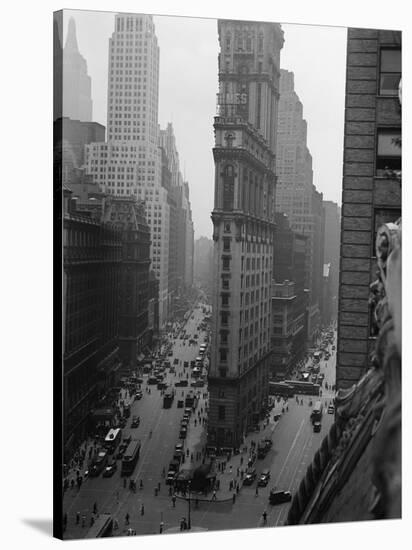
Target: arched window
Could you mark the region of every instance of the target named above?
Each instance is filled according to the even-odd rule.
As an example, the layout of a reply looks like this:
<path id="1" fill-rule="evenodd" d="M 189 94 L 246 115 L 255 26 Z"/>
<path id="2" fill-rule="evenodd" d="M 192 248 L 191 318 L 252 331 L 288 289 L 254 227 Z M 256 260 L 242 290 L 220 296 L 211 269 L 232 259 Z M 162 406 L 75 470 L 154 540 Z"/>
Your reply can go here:
<path id="1" fill-rule="evenodd" d="M 229 31 L 226 35 L 226 50 L 227 52 L 230 51 L 231 45 L 231 34 Z"/>
<path id="2" fill-rule="evenodd" d="M 234 171 L 234 166 L 229 164 L 225 166 L 223 173 L 223 210 L 233 210 L 234 204 L 234 178 L 235 180 Z"/>
<path id="3" fill-rule="evenodd" d="M 263 53 L 263 34 L 259 34 L 258 41 L 258 53 Z"/>

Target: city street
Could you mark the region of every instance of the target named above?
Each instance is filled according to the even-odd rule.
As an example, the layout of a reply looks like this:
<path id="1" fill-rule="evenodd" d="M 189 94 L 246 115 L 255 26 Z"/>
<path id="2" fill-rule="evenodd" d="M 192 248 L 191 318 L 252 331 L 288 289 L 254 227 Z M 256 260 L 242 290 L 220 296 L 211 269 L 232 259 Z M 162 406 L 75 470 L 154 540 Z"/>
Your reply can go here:
<path id="1" fill-rule="evenodd" d="M 98 513 L 109 512 L 117 520 L 119 528 L 113 533 L 119 535 L 126 534 L 129 527 L 135 529 L 137 534 L 148 534 L 159 533 L 161 521 L 165 532 L 178 530 L 181 517 L 188 517 L 188 501 L 178 496 L 174 507 L 162 474 L 163 467 L 167 472 L 179 434 L 179 423 L 184 409 L 177 409 L 177 400 L 182 398 L 190 390 L 199 390 L 189 387 L 176 389 L 176 396 L 170 409 L 163 409 L 161 392 L 154 385 L 148 386 L 146 374 L 143 386 L 143 398 L 132 404 L 131 416 L 123 433 L 140 439 L 142 445 L 138 462 L 131 478 L 120 477 L 120 460 L 116 471 L 112 478 L 95 477 L 87 479 L 79 491 L 77 487 L 66 490 L 64 501 L 64 509 L 68 517 L 65 539 L 83 538 L 89 529 L 93 506 L 97 504 Z M 247 436 L 245 443 L 249 450 L 251 440 L 257 442 L 264 437 L 272 437 L 273 447 L 263 460 L 258 459 L 255 464 L 257 477 L 251 486 L 242 486 L 237 471 L 242 457 L 246 459 L 246 454 L 235 455 L 229 461 L 224 472 L 219 474 L 221 487 L 216 501 L 191 501 L 191 523 L 193 529 L 214 529 L 249 528 L 263 525 L 262 513 L 267 510 L 267 526 L 283 525 L 290 503 L 273 506 L 268 503 L 269 489 L 296 491 L 309 463 L 333 421 L 333 416 L 324 411 L 321 433 L 314 433 L 310 418 L 309 396 L 301 396 L 298 403 L 294 397 L 288 400 L 288 411 L 283 401 L 276 403 L 267 426 L 258 433 L 252 433 Z M 200 388 L 200 395 L 196 413 L 192 414 L 187 438 L 184 442 L 185 450 L 190 449 L 182 468 L 193 467 L 201 462 L 190 462 L 190 454 L 194 455 L 205 446 L 205 426 L 194 425 L 194 418 L 201 409 L 205 412 L 204 388 Z M 173 356 L 168 360 L 179 359 L 175 374 L 167 373 L 167 384 L 173 384 L 190 369 L 183 369 L 183 361 L 193 360 L 198 354 L 199 344 L 188 346 L 188 340 L 176 339 L 173 345 Z M 331 358 L 327 361 L 321 361 L 321 372 L 325 372 L 325 380 L 331 385 L 334 381 L 335 352 L 331 351 Z M 203 318 L 202 309 L 196 308 L 185 326 L 187 334 L 194 335 L 197 327 Z M 271 478 L 267 486 L 256 488 L 260 473 L 265 468 L 270 468 Z M 229 488 L 231 480 L 239 481 L 241 488 L 233 503 Z M 134 429 L 130 427 L 132 415 L 140 415 L 140 426 Z M 322 400 L 326 403 L 332 398 L 332 392 L 323 390 Z M 129 489 L 129 479 L 135 480 L 137 485 L 136 494 Z M 275 423 L 273 417 L 275 413 L 281 413 L 281 418 Z M 199 333 L 199 343 L 203 342 L 204 333 Z M 130 525 L 126 525 L 126 513 L 130 516 Z M 160 486 L 159 494 L 155 497 L 155 487 Z M 76 513 L 80 514 L 80 522 L 76 524 Z M 140 479 L 143 483 L 143 488 L 139 489 Z"/>

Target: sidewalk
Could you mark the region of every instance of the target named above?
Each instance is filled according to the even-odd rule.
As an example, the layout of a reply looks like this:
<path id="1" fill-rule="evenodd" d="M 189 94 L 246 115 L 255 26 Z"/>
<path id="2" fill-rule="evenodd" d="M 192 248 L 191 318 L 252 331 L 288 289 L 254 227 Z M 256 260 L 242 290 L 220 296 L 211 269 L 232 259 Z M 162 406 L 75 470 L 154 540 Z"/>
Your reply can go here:
<path id="1" fill-rule="evenodd" d="M 213 492 L 209 492 L 206 496 L 203 495 L 191 494 L 191 500 L 195 501 L 196 499 L 200 502 L 228 502 L 240 496 L 243 483 L 242 470 L 245 474 L 252 441 L 257 445 L 258 441 L 265 438 L 272 438 L 277 425 L 280 420 L 275 421 L 273 419 L 274 414 L 281 414 L 283 401 L 274 406 L 268 421 L 259 421 L 260 431 L 251 433 L 246 437 L 244 442 L 238 455 L 232 455 L 228 461 L 226 456 L 217 456 L 215 462 L 215 467 L 217 471 L 216 481 L 217 480 L 220 488 L 216 490 L 216 498 L 213 497 Z M 196 410 L 192 415 L 189 431 L 185 447 L 194 453 L 194 461 L 186 459 L 182 467 L 183 470 L 194 469 L 202 464 L 203 458 L 203 450 L 206 444 L 206 434 L 205 425 L 200 428 L 198 424 L 194 427 L 193 422 L 201 403 L 205 403 L 202 397 Z M 188 496 L 176 495 L 177 499 L 186 500 Z M 196 454 L 197 450 L 201 454 L 200 459 L 196 461 Z M 220 464 L 224 464 L 222 471 L 218 470 Z M 206 455 L 205 462 L 209 460 Z"/>

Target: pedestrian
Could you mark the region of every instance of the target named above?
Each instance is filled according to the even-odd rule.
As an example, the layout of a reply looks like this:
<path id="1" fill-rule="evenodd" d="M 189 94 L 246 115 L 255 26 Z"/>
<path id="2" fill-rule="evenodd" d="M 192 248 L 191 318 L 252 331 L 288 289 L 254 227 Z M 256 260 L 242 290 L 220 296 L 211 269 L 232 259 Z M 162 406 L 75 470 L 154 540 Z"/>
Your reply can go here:
<path id="1" fill-rule="evenodd" d="M 232 496 L 232 503 L 234 504 L 236 500 L 236 493 L 234 492 Z"/>
<path id="2" fill-rule="evenodd" d="M 232 465 L 230 465 L 229 468 L 229 473 L 232 473 Z"/>
<path id="3" fill-rule="evenodd" d="M 229 491 L 231 491 L 233 487 L 233 485 L 232 481 L 230 481 L 229 486 Z"/>
<path id="4" fill-rule="evenodd" d="M 82 527 L 85 527 L 86 517 L 85 515 L 82 515 Z"/>
<path id="5" fill-rule="evenodd" d="M 120 527 L 119 526 L 117 519 L 114 519 L 113 524 L 113 529 L 116 530 Z"/>
<path id="6" fill-rule="evenodd" d="M 161 534 L 163 532 L 164 522 L 162 521 L 160 522 L 159 533 Z"/>
<path id="7" fill-rule="evenodd" d="M 240 488 L 239 484 L 237 482 L 236 487 L 236 494 L 239 494 Z"/>
<path id="8" fill-rule="evenodd" d="M 142 502 L 140 510 L 141 516 L 143 516 L 145 512 L 144 504 Z"/>
<path id="9" fill-rule="evenodd" d="M 172 503 L 174 509 L 176 505 L 176 496 L 174 493 L 172 497 Z"/>
<path id="10" fill-rule="evenodd" d="M 266 525 L 267 521 L 267 513 L 265 509 L 262 515 L 263 519 L 263 524 Z"/>
<path id="11" fill-rule="evenodd" d="M 80 520 L 80 512 L 77 512 L 76 515 L 76 524 L 79 524 Z"/>
<path id="12" fill-rule="evenodd" d="M 97 502 L 94 502 L 93 509 L 93 513 L 96 514 L 97 514 Z"/>
<path id="13" fill-rule="evenodd" d="M 93 514 L 90 519 L 90 526 L 93 526 L 95 521 Z"/>
<path id="14" fill-rule="evenodd" d="M 255 497 L 257 497 L 259 493 L 258 486 L 256 486 L 255 495 Z"/>
<path id="15" fill-rule="evenodd" d="M 143 489 L 143 480 L 140 480 L 140 489 Z"/>
<path id="16" fill-rule="evenodd" d="M 217 500 L 216 491 L 217 490 L 213 490 L 212 496 L 212 500 L 216 501 Z"/>
<path id="17" fill-rule="evenodd" d="M 127 512 L 125 517 L 125 521 L 126 525 L 129 525 L 130 516 L 128 512 Z"/>

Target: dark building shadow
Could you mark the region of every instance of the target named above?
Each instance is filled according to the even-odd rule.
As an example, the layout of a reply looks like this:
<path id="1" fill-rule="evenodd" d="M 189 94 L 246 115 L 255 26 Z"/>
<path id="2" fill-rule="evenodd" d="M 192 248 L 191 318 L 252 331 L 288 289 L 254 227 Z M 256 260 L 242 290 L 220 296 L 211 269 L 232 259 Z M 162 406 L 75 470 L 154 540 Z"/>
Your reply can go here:
<path id="1" fill-rule="evenodd" d="M 53 535 L 53 520 L 51 519 L 22 519 L 22 522 L 27 525 L 46 535 L 51 536 Z"/>

